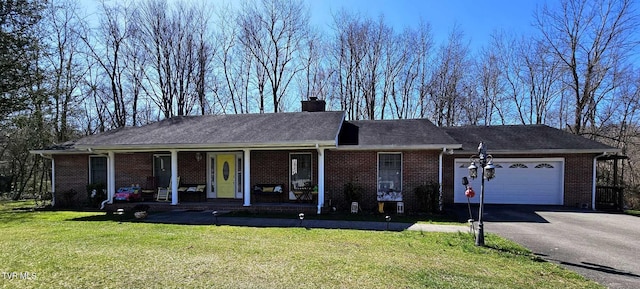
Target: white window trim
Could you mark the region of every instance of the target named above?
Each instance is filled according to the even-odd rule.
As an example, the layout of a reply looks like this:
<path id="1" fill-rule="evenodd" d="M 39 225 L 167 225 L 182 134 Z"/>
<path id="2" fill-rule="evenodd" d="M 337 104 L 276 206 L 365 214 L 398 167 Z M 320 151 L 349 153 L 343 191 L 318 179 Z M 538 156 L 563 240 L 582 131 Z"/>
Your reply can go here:
<path id="1" fill-rule="evenodd" d="M 92 159 L 95 158 L 103 158 L 107 159 L 106 164 L 105 162 L 106 166 L 105 171 L 107 175 L 107 179 L 108 179 L 108 157 L 104 155 L 90 155 L 89 158 L 89 165 L 88 163 L 89 168 L 88 181 L 87 183 L 89 184 L 93 184 L 92 181 L 93 178 L 92 173 Z M 107 184 L 105 183 L 104 185 L 106 186 Z M 105 180 L 106 181 L 108 182 L 108 180 Z"/>
<path id="2" fill-rule="evenodd" d="M 378 191 L 380 179 L 379 173 L 380 165 L 380 155 L 383 154 L 399 154 L 400 156 L 400 182 L 401 188 L 400 192 L 404 195 L 404 186 L 403 181 L 404 183 L 403 177 L 404 171 L 403 169 L 404 165 L 403 161 L 404 161 L 402 152 L 379 152 L 377 153 L 376 166 L 377 166 L 376 173 L 376 194 Z"/>
<path id="3" fill-rule="evenodd" d="M 292 181 L 291 177 L 292 173 L 292 156 L 295 155 L 309 155 L 310 157 L 310 176 L 312 184 L 313 184 L 314 180 L 313 167 L 314 169 L 313 158 L 313 154 L 310 152 L 290 152 L 289 154 L 289 158 L 288 162 L 289 162 L 288 168 L 289 166 L 288 173 L 288 183 L 286 187 L 289 187 L 290 192 L 294 189 L 292 187 L 291 189 Z"/>

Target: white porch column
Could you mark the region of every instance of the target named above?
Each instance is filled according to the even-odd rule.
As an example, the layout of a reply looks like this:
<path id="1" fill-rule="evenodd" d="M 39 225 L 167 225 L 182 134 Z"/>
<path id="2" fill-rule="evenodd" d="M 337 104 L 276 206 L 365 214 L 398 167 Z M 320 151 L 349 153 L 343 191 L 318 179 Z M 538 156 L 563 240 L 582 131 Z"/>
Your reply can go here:
<path id="1" fill-rule="evenodd" d="M 321 214 L 321 210 L 324 205 L 325 197 L 325 148 L 318 148 L 318 199 L 317 214 Z"/>
<path id="2" fill-rule="evenodd" d="M 108 202 L 109 204 L 113 204 L 113 200 L 115 193 L 116 189 L 115 188 L 115 154 L 112 150 L 108 152 L 108 156 L 107 163 L 108 161 L 107 176 L 107 190 Z"/>
<path id="3" fill-rule="evenodd" d="M 250 173 L 250 149 L 245 149 L 243 150 L 244 154 L 243 158 L 244 164 L 244 169 L 243 173 L 244 181 L 244 185 L 243 183 L 244 188 L 243 193 L 244 191 L 244 206 L 251 206 L 251 186 L 250 182 L 251 178 Z"/>
<path id="4" fill-rule="evenodd" d="M 54 206 L 55 206 L 55 160 L 52 156 L 50 159 L 51 161 L 51 187 L 52 201 L 51 205 Z"/>
<path id="5" fill-rule="evenodd" d="M 177 151 L 175 150 L 171 150 L 171 205 L 177 205 L 178 203 L 178 158 Z"/>

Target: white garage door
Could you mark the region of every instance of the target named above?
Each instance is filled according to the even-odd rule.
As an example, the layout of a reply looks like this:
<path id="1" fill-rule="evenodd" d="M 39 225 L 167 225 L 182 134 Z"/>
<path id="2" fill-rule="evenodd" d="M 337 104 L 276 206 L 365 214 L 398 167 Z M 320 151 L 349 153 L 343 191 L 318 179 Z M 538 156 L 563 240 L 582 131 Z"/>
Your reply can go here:
<path id="1" fill-rule="evenodd" d="M 493 162 L 496 167 L 496 177 L 489 181 L 485 181 L 485 203 L 492 204 L 524 204 L 557 205 L 563 205 L 563 182 L 564 162 L 563 158 L 545 158 L 543 159 L 494 159 Z M 455 174 L 454 197 L 455 203 L 466 203 L 465 189 L 462 183 L 462 178 L 466 176 L 476 193 L 475 197 L 470 199 L 472 203 L 479 203 L 481 187 L 481 169 L 478 170 L 478 178 L 471 180 L 468 169 L 470 163 L 469 159 L 455 159 Z"/>

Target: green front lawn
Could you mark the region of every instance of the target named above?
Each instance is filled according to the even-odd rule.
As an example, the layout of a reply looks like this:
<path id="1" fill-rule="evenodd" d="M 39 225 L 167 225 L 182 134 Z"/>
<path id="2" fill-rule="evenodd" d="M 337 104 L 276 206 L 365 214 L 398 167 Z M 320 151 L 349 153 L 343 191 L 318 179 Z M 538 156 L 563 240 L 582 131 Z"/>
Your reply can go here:
<path id="1" fill-rule="evenodd" d="M 131 222 L 119 223 L 103 213 L 59 212 L 15 210 L 20 205 L 0 203 L 0 278 L 0 287 L 17 288 L 282 288 L 598 288 L 602 287 L 556 265 L 539 260 L 517 245 L 491 234 L 485 239 L 490 248 L 475 247 L 471 236 L 464 233 L 424 233 L 411 231 L 395 232 L 290 228 L 263 228 L 216 226 L 197 226 L 154 224 Z M 10 278 L 12 272 L 19 274 Z"/>

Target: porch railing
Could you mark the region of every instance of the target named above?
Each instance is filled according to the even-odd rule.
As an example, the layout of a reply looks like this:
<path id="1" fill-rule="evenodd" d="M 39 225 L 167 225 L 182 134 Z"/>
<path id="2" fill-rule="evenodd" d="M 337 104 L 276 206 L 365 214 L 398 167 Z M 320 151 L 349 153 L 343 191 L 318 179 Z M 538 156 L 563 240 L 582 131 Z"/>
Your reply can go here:
<path id="1" fill-rule="evenodd" d="M 619 211 L 623 210 L 623 198 L 624 188 L 619 186 L 596 186 L 596 209 L 600 210 L 613 211 Z"/>

